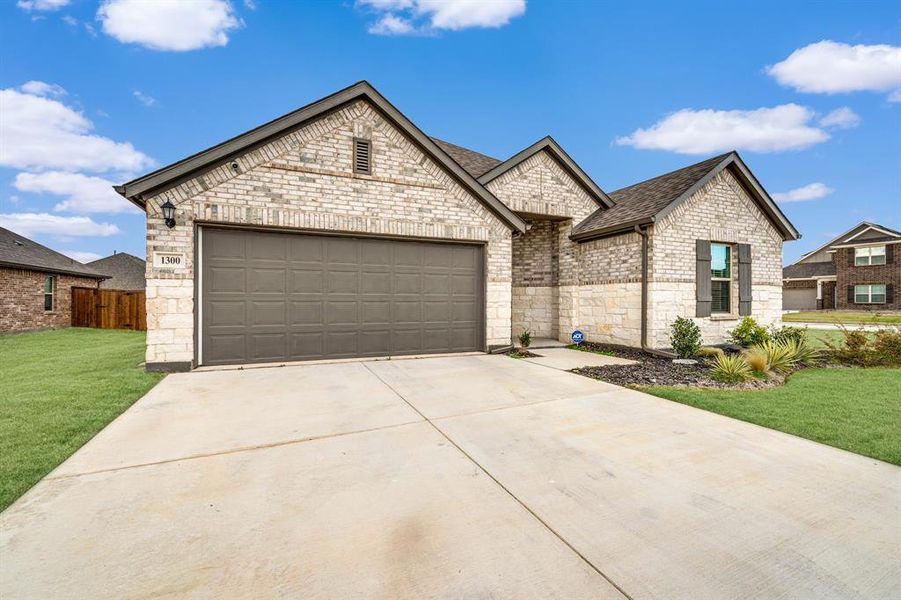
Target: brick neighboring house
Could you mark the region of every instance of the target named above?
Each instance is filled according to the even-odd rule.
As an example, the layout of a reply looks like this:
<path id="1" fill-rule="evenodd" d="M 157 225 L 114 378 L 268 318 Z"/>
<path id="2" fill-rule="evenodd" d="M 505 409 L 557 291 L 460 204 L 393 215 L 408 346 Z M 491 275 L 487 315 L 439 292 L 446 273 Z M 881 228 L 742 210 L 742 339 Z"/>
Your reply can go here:
<path id="1" fill-rule="evenodd" d="M 110 278 L 101 282 L 100 287 L 106 289 L 133 291 L 144 291 L 146 286 L 145 273 L 147 264 L 144 260 L 124 252 L 115 252 L 113 255 L 86 263 L 88 267 L 97 271 L 108 274 Z"/>
<path id="2" fill-rule="evenodd" d="M 361 82 L 172 165 L 116 187 L 117 191 L 147 213 L 147 369 L 180 370 L 206 365 L 503 349 L 523 330 L 566 341 L 577 328 L 590 340 L 648 347 L 667 347 L 669 324 L 678 316 L 695 317 L 708 343 L 720 342 L 743 314 L 767 324 L 782 319 L 781 244 L 800 236 L 735 152 L 725 154 L 608 194 L 549 136 L 503 161 L 427 136 L 367 83 Z"/>
<path id="3" fill-rule="evenodd" d="M 107 276 L 83 264 L 4 228 L 0 228 L 0 334 L 38 329 L 69 326 L 71 322 L 71 287 L 97 287 Z"/>
<path id="4" fill-rule="evenodd" d="M 901 310 L 901 299 L 895 293 L 901 283 L 901 232 L 874 223 L 862 222 L 821 247 L 804 255 L 796 262 L 783 269 L 783 309 L 788 310 L 816 310 L 820 309 L 861 310 Z"/>

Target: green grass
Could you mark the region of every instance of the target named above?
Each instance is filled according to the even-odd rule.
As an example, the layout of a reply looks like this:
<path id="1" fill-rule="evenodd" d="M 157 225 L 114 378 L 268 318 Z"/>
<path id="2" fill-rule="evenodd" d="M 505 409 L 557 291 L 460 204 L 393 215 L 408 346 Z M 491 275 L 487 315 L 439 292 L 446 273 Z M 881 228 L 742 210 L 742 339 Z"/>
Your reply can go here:
<path id="1" fill-rule="evenodd" d="M 158 382 L 163 375 L 145 373 L 142 366 L 146 335 L 142 332 L 73 328 L 0 337 L 0 511 L 5 508 L 81 446 Z"/>
<path id="2" fill-rule="evenodd" d="M 738 391 L 706 390 L 658 387 L 641 388 L 646 392 L 674 401 L 785 432 L 895 464 L 901 465 L 901 387 L 901 369 L 828 369 L 810 368 L 794 374 L 784 386 L 761 391 Z"/>
<path id="3" fill-rule="evenodd" d="M 863 311 L 821 311 L 792 312 L 784 314 L 782 320 L 788 323 L 795 322 L 859 324 L 892 324 L 901 325 L 901 313 L 893 313 L 889 314 Z"/>
<path id="4" fill-rule="evenodd" d="M 595 350 L 585 345 L 579 344 L 570 344 L 565 347 L 568 349 L 597 354 L 614 357 L 617 355 L 614 352 L 610 351 Z"/>

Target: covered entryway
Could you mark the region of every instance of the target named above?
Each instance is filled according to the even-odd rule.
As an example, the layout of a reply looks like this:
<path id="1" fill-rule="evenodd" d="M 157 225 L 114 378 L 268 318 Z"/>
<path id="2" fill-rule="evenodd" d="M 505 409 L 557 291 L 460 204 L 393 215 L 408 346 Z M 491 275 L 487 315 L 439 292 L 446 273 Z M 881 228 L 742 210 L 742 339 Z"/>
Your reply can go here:
<path id="1" fill-rule="evenodd" d="M 437 242 L 202 227 L 200 237 L 200 324 L 198 357 L 200 365 L 210 365 L 475 351 L 484 350 L 484 262 L 482 245 Z"/>

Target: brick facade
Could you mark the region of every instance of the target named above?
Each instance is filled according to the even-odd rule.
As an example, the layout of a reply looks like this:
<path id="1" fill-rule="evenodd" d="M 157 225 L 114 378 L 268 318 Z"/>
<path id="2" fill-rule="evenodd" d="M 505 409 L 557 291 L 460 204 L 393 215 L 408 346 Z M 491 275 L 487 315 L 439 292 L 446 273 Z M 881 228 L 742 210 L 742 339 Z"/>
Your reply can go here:
<path id="1" fill-rule="evenodd" d="M 196 222 L 332 231 L 483 242 L 486 247 L 487 267 L 486 345 L 509 345 L 511 338 L 512 235 L 506 225 L 365 101 L 358 101 L 235 159 L 238 168 L 231 168 L 232 160 L 147 200 L 147 363 L 194 363 L 194 257 Z M 372 143 L 372 173 L 367 175 L 352 172 L 353 138 L 369 139 Z M 185 254 L 186 266 L 177 270 L 152 266 L 155 252 L 179 252 Z M 159 207 L 167 199 L 177 206 L 176 227 L 168 229 L 163 222 Z"/>
<path id="2" fill-rule="evenodd" d="M 901 245 L 895 244 L 891 262 L 884 265 L 860 266 L 854 265 L 854 248 L 836 248 L 833 256 L 836 269 L 836 308 L 842 310 L 901 310 L 901 298 L 898 293 L 901 285 L 901 258 L 897 255 L 901 254 Z M 892 287 L 892 301 L 884 304 L 859 304 L 849 301 L 849 287 L 861 284 L 884 284 Z"/>
<path id="3" fill-rule="evenodd" d="M 47 328 L 66 327 L 71 324 L 71 287 L 97 287 L 99 281 L 95 279 L 17 269 L 0 268 L 0 333 L 7 333 Z M 48 274 L 56 276 L 54 299 L 54 311 L 44 311 L 44 292 L 45 278 Z"/>

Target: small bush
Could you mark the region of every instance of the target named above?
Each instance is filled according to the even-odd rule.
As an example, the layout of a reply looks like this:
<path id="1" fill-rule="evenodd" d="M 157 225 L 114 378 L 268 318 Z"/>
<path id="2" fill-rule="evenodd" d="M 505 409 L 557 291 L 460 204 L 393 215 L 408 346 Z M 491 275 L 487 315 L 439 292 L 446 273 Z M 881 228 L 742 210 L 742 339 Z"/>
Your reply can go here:
<path id="1" fill-rule="evenodd" d="M 843 339 L 841 343 L 837 345 L 826 340 L 826 345 L 832 350 L 834 358 L 840 362 L 846 364 L 858 366 L 872 366 L 878 362 L 875 356 L 875 352 L 871 345 L 870 335 L 862 329 L 853 330 L 845 328 L 841 328 Z"/>
<path id="2" fill-rule="evenodd" d="M 877 364 L 888 366 L 901 366 L 901 329 L 896 328 L 891 330 L 880 330 L 875 333 L 873 344 L 874 359 Z"/>
<path id="3" fill-rule="evenodd" d="M 805 365 L 809 365 L 822 356 L 822 351 L 811 346 L 806 339 L 799 341 L 791 339 L 786 340 L 782 343 L 788 346 L 793 359 L 796 364 Z"/>
<path id="4" fill-rule="evenodd" d="M 699 348 L 695 355 L 699 357 L 706 358 L 713 358 L 724 354 L 724 350 L 722 348 L 705 346 Z"/>
<path id="5" fill-rule="evenodd" d="M 521 347 L 526 348 L 530 347 L 531 341 L 531 332 L 527 329 L 521 333 L 518 337 Z"/>
<path id="6" fill-rule="evenodd" d="M 701 346 L 701 333 L 697 324 L 689 318 L 678 317 L 671 326 L 671 332 L 670 339 L 673 349 L 680 358 L 690 358 L 694 356 Z"/>
<path id="7" fill-rule="evenodd" d="M 783 374 L 792 370 L 796 364 L 797 360 L 794 347 L 791 342 L 781 343 L 770 340 L 762 343 L 754 347 L 754 350 L 758 351 L 764 354 L 769 365 L 769 369 Z"/>
<path id="8" fill-rule="evenodd" d="M 778 328 L 773 325 L 770 327 L 769 334 L 770 338 L 777 342 L 783 342 L 789 340 L 791 340 L 799 344 L 808 342 L 807 333 L 807 329 L 793 326 L 783 326 Z"/>
<path id="9" fill-rule="evenodd" d="M 736 354 L 734 355 L 727 355 L 723 354 L 715 358 L 713 367 L 711 373 L 712 378 L 723 383 L 735 384 L 747 381 L 753 378 L 753 371 L 744 356 Z"/>
<path id="10" fill-rule="evenodd" d="M 744 357 L 747 363 L 756 374 L 765 374 L 769 369 L 769 364 L 767 356 L 765 353 L 757 349 L 752 349 L 745 352 Z"/>
<path id="11" fill-rule="evenodd" d="M 759 345 L 770 340 L 770 336 L 766 328 L 760 325 L 751 316 L 745 316 L 737 327 L 729 332 L 731 341 L 743 347 L 749 347 Z"/>

